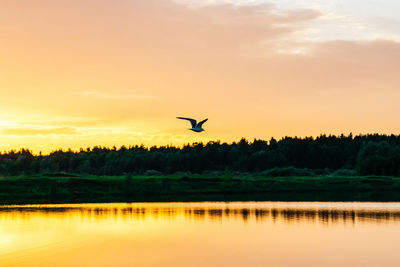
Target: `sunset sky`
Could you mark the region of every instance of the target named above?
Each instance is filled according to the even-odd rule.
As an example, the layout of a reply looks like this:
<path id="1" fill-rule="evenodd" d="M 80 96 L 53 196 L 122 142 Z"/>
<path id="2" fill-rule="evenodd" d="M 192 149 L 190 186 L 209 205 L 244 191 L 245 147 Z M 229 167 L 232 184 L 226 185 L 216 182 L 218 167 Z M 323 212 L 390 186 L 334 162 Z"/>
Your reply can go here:
<path id="1" fill-rule="evenodd" d="M 273 0 L 269 1 L 175 0 L 2 0 L 0 7 L 0 151 L 24 147 L 47 153 L 55 149 L 100 146 L 184 144 L 190 142 L 217 140 L 229 142 L 238 140 L 242 137 L 250 139 L 289 136 L 316 136 L 320 134 L 400 133 L 400 0 Z M 204 125 L 206 131 L 199 134 L 187 130 L 189 123 L 174 117 L 185 116 L 199 119 L 210 118 Z"/>

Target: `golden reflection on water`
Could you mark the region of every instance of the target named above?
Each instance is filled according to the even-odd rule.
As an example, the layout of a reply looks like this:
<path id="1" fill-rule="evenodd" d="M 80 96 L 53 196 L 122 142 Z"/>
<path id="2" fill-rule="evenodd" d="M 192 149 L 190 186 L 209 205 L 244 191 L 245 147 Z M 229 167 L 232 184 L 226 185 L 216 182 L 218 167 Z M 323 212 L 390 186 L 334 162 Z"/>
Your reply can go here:
<path id="1" fill-rule="evenodd" d="M 400 242 L 397 237 L 400 233 L 400 203 L 379 203 L 303 202 L 251 202 L 211 203 L 131 203 L 83 204 L 4 206 L 0 206 L 0 266 L 226 266 L 352 266 L 356 265 L 369 266 L 400 266 L 400 259 L 397 252 Z"/>
<path id="2" fill-rule="evenodd" d="M 266 220 L 281 221 L 287 223 L 293 223 L 301 221 L 327 223 L 365 222 L 372 221 L 376 223 L 394 221 L 400 221 L 400 203 L 322 203 L 312 202 L 308 203 L 284 202 L 258 202 L 238 203 L 127 203 L 93 204 L 79 204 L 0 206 L 0 220 L 6 219 L 11 217 L 18 220 L 28 220 L 35 216 L 62 218 L 70 218 L 78 216 L 82 219 L 89 219 L 94 221 L 113 220 L 140 220 L 169 219 L 183 218 L 187 220 L 241 220 L 245 222 L 249 220 Z"/>

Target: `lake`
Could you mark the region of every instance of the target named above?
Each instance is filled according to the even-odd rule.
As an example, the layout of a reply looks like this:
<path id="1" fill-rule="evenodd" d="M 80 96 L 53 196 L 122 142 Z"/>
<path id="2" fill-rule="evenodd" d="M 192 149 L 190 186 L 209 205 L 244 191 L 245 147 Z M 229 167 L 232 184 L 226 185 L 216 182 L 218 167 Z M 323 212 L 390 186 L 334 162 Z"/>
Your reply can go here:
<path id="1" fill-rule="evenodd" d="M 0 206 L 0 266 L 201 266 L 400 266 L 400 203 L 348 202 L 201 202 L 197 203 L 121 203 Z"/>

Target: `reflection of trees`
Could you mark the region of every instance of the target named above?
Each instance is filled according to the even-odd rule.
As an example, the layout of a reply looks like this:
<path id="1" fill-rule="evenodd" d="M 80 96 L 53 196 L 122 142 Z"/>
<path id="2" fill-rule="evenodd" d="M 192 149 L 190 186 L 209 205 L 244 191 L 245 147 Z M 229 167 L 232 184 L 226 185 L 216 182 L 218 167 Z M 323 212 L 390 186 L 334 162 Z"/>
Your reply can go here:
<path id="1" fill-rule="evenodd" d="M 54 215 L 67 217 L 72 215 L 95 220 L 111 219 L 132 220 L 145 220 L 149 218 L 158 219 L 175 219 L 178 217 L 182 217 L 187 220 L 206 220 L 219 221 L 237 219 L 245 221 L 262 221 L 266 220 L 277 221 L 282 221 L 286 223 L 306 222 L 341 223 L 361 221 L 386 222 L 400 221 L 400 210 L 372 210 L 312 208 L 259 208 L 199 207 L 105 207 L 43 207 L 4 207 L 0 208 L 0 218 L 6 215 L 12 214 L 16 216 L 21 215 L 28 217 L 31 215 Z"/>

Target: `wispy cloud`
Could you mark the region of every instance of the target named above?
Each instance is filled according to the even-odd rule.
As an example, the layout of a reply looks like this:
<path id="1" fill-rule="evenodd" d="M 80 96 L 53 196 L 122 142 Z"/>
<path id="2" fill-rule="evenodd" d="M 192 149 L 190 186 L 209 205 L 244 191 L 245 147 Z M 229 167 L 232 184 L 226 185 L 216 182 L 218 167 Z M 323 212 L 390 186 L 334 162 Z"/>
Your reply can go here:
<path id="1" fill-rule="evenodd" d="M 116 99 L 120 100 L 127 99 L 150 99 L 155 97 L 153 95 L 145 94 L 126 94 L 110 93 L 94 91 L 83 91 L 79 93 L 84 96 L 97 98 L 108 99 Z"/>
<path id="2" fill-rule="evenodd" d="M 56 127 L 54 128 L 12 128 L 4 129 L 2 132 L 3 135 L 28 136 L 45 135 L 74 135 L 79 133 L 73 128 L 67 127 Z"/>

